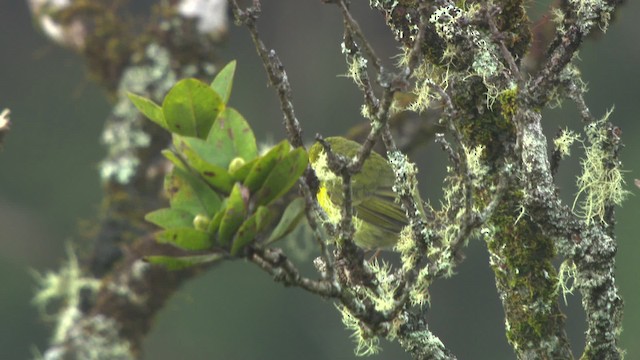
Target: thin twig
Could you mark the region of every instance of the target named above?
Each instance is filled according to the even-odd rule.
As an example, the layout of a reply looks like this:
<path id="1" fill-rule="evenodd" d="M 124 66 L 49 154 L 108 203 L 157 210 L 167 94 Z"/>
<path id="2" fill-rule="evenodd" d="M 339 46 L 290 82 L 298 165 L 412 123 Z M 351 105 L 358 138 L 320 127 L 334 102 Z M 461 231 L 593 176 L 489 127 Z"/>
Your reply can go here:
<path id="1" fill-rule="evenodd" d="M 301 275 L 299 271 L 291 261 L 284 255 L 280 249 L 267 248 L 263 249 L 255 248 L 249 258 L 253 262 L 261 268 L 273 276 L 276 281 L 281 282 L 286 286 L 296 286 L 315 294 L 330 298 L 335 298 L 339 297 L 341 293 L 340 289 L 335 287 L 331 282 L 324 280 L 312 280 Z"/>
<path id="2" fill-rule="evenodd" d="M 348 6 L 344 0 L 338 0 L 334 2 L 341 8 L 343 15 L 345 25 L 348 29 L 363 45 L 368 58 L 373 62 L 373 66 L 376 72 L 379 74 L 382 72 L 382 63 L 380 59 L 376 54 L 372 46 L 364 35 L 357 21 L 353 17 L 350 11 Z"/>
<path id="3" fill-rule="evenodd" d="M 274 50 L 268 50 L 259 36 L 256 23 L 260 13 L 260 0 L 253 0 L 253 6 L 243 11 L 238 5 L 236 0 L 228 0 L 236 21 L 245 25 L 250 33 L 256 49 L 262 61 L 270 82 L 272 86 L 276 89 L 285 121 L 285 127 L 289 136 L 289 140 L 294 147 L 304 147 L 302 135 L 302 128 L 295 114 L 292 100 L 291 87 L 285 70 L 283 65 L 277 56 Z"/>
<path id="4" fill-rule="evenodd" d="M 510 52 L 507 48 L 503 40 L 503 35 L 498 29 L 495 20 L 495 16 L 501 12 L 500 7 L 494 6 L 491 11 L 487 10 L 485 13 L 487 22 L 489 26 L 493 39 L 498 45 L 503 58 L 506 62 L 509 68 L 510 74 L 513 77 L 518 80 L 518 84 L 523 84 L 524 78 L 523 80 L 522 74 L 518 67 L 514 58 Z"/>

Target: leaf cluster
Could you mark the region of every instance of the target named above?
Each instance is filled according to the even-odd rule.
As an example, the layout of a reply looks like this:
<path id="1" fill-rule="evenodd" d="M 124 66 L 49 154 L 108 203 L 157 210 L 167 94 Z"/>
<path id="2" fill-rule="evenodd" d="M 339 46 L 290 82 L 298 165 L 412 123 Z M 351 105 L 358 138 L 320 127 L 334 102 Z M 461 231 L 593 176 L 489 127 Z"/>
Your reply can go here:
<path id="1" fill-rule="evenodd" d="M 129 98 L 145 116 L 172 134 L 172 146 L 162 154 L 174 165 L 165 178 L 165 190 L 169 198 L 170 207 L 157 210 L 147 214 L 146 219 L 163 229 L 155 236 L 158 242 L 169 244 L 191 253 L 186 256 L 148 256 L 148 261 L 177 269 L 214 261 L 231 256 L 242 256 L 250 245 L 264 246 L 287 235 L 300 220 L 304 210 L 304 203 L 301 198 L 291 202 L 281 217 L 276 202 L 292 188 L 307 166 L 309 157 L 303 148 L 292 149 L 288 141 L 284 140 L 262 155 L 258 154 L 255 136 L 249 124 L 237 110 L 228 106 L 236 63 L 232 62 L 221 70 L 210 85 L 193 78 L 180 80 L 168 93 L 161 106 L 146 98 L 130 93 Z"/>

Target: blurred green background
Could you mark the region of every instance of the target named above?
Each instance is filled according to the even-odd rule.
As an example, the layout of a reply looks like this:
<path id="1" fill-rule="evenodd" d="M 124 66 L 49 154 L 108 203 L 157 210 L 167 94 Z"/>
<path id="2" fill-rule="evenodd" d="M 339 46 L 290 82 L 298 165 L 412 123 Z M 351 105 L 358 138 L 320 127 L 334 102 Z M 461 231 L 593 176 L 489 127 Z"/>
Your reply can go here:
<path id="1" fill-rule="evenodd" d="M 110 106 L 101 90 L 86 79 L 82 61 L 70 52 L 49 43 L 32 25 L 25 1 L 0 1 L 0 109 L 10 107 L 13 127 L 0 158 L 0 304 L 0 359 L 28 359 L 34 348 L 45 349 L 49 330 L 30 303 L 36 286 L 31 271 L 55 270 L 65 258 L 64 243 L 75 240 L 79 223 L 93 220 L 102 194 L 96 168 L 104 153 L 98 139 Z M 184 287 L 161 312 L 145 345 L 145 359 L 353 359 L 353 344 L 331 302 L 295 289 L 281 287 L 251 264 L 238 261 L 223 264 Z M 327 136 L 340 133 L 360 120 L 361 95 L 349 80 L 338 75 L 347 72 L 340 51 L 342 24 L 338 8 L 317 1 L 284 0 L 263 2 L 263 16 L 259 24 L 265 43 L 279 52 L 293 87 L 297 114 L 310 141 L 317 131 Z M 503 318 L 484 244 L 474 240 L 466 252 L 467 258 L 453 279 L 437 282 L 432 289 L 432 307 L 429 313 L 430 327 L 460 359 L 514 359 L 504 337 Z M 639 22 L 640 4 L 630 1 L 620 9 L 615 23 L 605 36 L 587 41 L 580 54 L 580 65 L 590 89 L 587 99 L 592 112 L 598 117 L 615 104 L 612 121 L 621 127 L 626 147 L 622 154 L 629 191 L 638 194 L 632 179 L 639 178 L 640 128 L 636 118 L 640 69 Z M 222 61 L 238 59 L 238 73 L 231 102 L 251 123 L 261 142 L 283 139 L 282 118 L 274 92 L 266 86 L 267 81 L 245 29 L 231 25 L 228 40 L 221 52 Z M 633 194 L 618 211 L 618 282 L 626 304 L 622 346 L 628 350 L 628 359 L 640 359 L 640 292 L 638 288 L 640 212 L 639 198 Z M 421 185 L 435 203 L 444 173 L 443 155 L 436 146 L 427 145 L 412 156 L 421 164 Z M 362 26 L 386 59 L 398 52 L 380 16 L 363 4 L 354 4 Z M 583 346 L 584 319 L 578 296 L 571 296 L 567 311 L 570 336 L 578 353 Z M 575 106 L 567 102 L 562 108 L 546 111 L 544 122 L 549 135 L 561 127 L 579 124 Z M 580 151 L 576 146 L 573 158 L 564 162 L 559 174 L 559 184 L 565 201 L 573 201 Z M 372 359 L 408 359 L 397 345 L 383 342 L 384 350 Z M 544 7 L 542 2 L 531 6 Z"/>

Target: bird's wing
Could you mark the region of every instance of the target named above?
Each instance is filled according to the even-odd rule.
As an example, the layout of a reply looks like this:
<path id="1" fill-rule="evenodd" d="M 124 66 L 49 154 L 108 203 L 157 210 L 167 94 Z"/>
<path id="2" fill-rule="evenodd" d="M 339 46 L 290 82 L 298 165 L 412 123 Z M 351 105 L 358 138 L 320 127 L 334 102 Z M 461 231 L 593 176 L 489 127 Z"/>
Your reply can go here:
<path id="1" fill-rule="evenodd" d="M 378 226 L 388 231 L 395 233 L 399 233 L 408 222 L 404 211 L 396 201 L 396 194 L 390 189 L 386 190 L 381 189 L 356 204 L 355 209 L 358 217 L 364 221 Z"/>

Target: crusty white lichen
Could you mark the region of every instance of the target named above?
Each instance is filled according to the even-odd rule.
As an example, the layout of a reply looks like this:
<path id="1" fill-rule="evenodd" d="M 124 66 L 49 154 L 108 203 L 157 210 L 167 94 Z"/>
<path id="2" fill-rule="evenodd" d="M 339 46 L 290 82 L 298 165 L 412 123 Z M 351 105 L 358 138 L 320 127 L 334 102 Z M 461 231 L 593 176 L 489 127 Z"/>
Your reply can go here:
<path id="1" fill-rule="evenodd" d="M 578 20 L 577 24 L 580 28 L 583 35 L 587 35 L 594 26 L 599 26 L 602 31 L 606 31 L 611 18 L 611 14 L 614 8 L 607 0 L 570 0 L 568 1 L 572 8 L 576 11 Z"/>
<path id="2" fill-rule="evenodd" d="M 465 8 L 458 7 L 450 2 L 436 8 L 430 18 L 430 22 L 434 25 L 436 32 L 446 43 L 443 59 L 454 57 L 461 53 L 460 44 L 468 41 L 473 47 L 473 59 L 469 73 L 462 76 L 477 76 L 481 78 L 487 90 L 487 105 L 490 109 L 502 90 L 496 84 L 495 80 L 501 76 L 505 69 L 498 46 L 487 31 L 473 26 L 464 26 L 460 24 L 469 22 L 461 19 L 473 19 L 480 8 L 478 5 L 472 5 Z"/>
<path id="3" fill-rule="evenodd" d="M 403 348 L 408 350 L 413 354 L 413 358 L 422 359 L 432 359 L 436 360 L 441 359 L 448 359 L 452 358 L 445 352 L 445 347 L 441 340 L 428 330 L 423 330 L 419 331 L 415 331 L 404 337 L 399 340 Z"/>
<path id="4" fill-rule="evenodd" d="M 464 33 L 458 23 L 462 17 L 463 11 L 452 3 L 446 3 L 446 4 L 436 9 L 432 14 L 429 20 L 434 26 L 436 32 L 439 36 L 448 41 L 452 41 L 457 37 L 462 36 Z"/>
<path id="5" fill-rule="evenodd" d="M 138 66 L 131 66 L 124 72 L 118 91 L 121 95 L 109 120 L 106 124 L 102 136 L 102 141 L 107 147 L 108 152 L 107 156 L 100 164 L 100 176 L 103 181 L 114 181 L 121 184 L 126 184 L 133 178 L 140 163 L 137 152 L 140 149 L 150 145 L 150 135 L 142 130 L 142 119 L 132 102 L 124 95 L 128 92 L 143 94 L 148 93 L 150 88 L 154 91 L 149 95 L 153 99 L 161 99 L 175 83 L 177 78 L 175 73 L 170 66 L 170 55 L 168 51 L 156 44 L 150 44 L 145 51 L 145 58 L 149 59 L 149 63 Z"/>
<path id="6" fill-rule="evenodd" d="M 120 335 L 117 322 L 102 315 L 97 315 L 84 318 L 72 327 L 67 336 L 68 346 L 52 346 L 44 355 L 44 360 L 63 360 L 67 359 L 100 360 L 104 359 L 117 360 L 132 360 L 136 358 L 133 353 L 131 344 Z M 73 351 L 70 355 L 69 351 Z"/>

